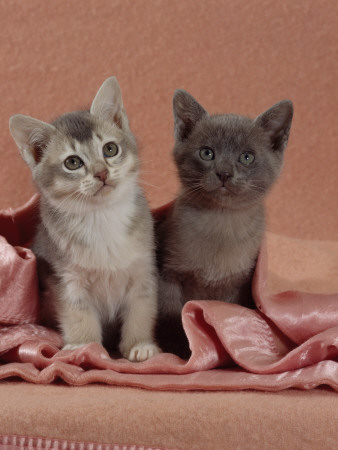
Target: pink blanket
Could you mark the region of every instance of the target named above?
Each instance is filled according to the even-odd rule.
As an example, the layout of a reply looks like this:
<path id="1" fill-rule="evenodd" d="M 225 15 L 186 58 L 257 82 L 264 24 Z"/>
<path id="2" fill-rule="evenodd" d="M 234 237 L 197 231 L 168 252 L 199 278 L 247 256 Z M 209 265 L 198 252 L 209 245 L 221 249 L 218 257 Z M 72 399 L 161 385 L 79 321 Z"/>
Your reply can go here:
<path id="1" fill-rule="evenodd" d="M 292 290 L 272 293 L 271 284 L 267 268 L 267 256 L 266 243 L 262 247 L 254 278 L 253 289 L 257 310 L 250 310 L 240 306 L 214 301 L 192 301 L 185 305 L 182 317 L 192 354 L 189 360 L 185 361 L 172 354 L 160 354 L 143 363 L 132 363 L 124 359 L 111 359 L 103 347 L 94 343 L 73 351 L 59 351 L 63 341 L 57 332 L 36 324 L 39 303 L 35 257 L 28 247 L 34 231 L 38 198 L 34 197 L 28 204 L 16 211 L 5 211 L 0 214 L 0 289 L 0 379 L 19 377 L 33 383 L 50 383 L 59 378 L 72 385 L 80 385 L 97 382 L 162 390 L 224 390 L 251 389 L 277 391 L 291 387 L 309 389 L 325 384 L 338 391 L 338 293 L 316 293 Z M 337 286 L 332 276 L 337 280 L 337 267 L 332 261 L 338 260 L 337 246 L 332 249 L 331 265 L 327 265 L 328 279 L 332 286 Z M 163 207 L 154 214 L 161 215 L 167 210 Z M 318 264 L 325 267 L 326 262 L 318 259 Z M 303 263 L 300 256 L 299 267 Z"/>

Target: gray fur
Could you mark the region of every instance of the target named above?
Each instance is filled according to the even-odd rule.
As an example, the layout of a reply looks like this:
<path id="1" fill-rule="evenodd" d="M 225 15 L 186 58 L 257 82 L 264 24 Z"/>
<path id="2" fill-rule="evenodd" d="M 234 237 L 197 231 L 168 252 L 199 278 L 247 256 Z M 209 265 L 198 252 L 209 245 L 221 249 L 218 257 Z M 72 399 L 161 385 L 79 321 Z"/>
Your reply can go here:
<path id="1" fill-rule="evenodd" d="M 65 114 L 55 120 L 52 124 L 57 129 L 66 136 L 70 137 L 70 140 L 74 139 L 81 143 L 92 140 L 92 134 L 95 129 L 95 125 L 92 117 L 88 111 L 79 111 Z"/>
<path id="2" fill-rule="evenodd" d="M 188 300 L 219 300 L 253 307 L 251 292 L 251 281 L 264 231 L 264 198 L 280 172 L 283 160 L 283 154 L 289 135 L 293 111 L 292 103 L 288 101 L 280 102 L 254 120 L 233 114 L 221 115 L 211 115 L 187 92 L 180 90 L 175 92 L 173 101 L 175 129 L 175 144 L 173 152 L 181 184 L 181 190 L 175 203 L 164 221 L 157 224 L 158 263 L 160 270 L 159 318 L 158 335 L 164 350 L 185 354 L 182 329 L 178 326 L 182 307 Z M 205 161 L 199 156 L 201 149 L 213 150 L 214 159 Z M 248 166 L 240 162 L 241 155 L 249 152 L 256 159 Z M 173 328 L 165 330 L 166 325 Z M 173 343 L 174 338 L 180 342 Z M 177 333 L 175 338 L 173 330 Z"/>

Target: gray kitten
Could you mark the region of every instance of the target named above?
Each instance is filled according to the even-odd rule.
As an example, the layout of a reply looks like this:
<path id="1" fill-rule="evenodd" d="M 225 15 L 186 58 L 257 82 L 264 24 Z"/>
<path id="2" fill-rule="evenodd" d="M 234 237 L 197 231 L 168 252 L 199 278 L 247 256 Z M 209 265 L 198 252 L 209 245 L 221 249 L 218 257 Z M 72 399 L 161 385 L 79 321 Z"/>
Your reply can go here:
<path id="1" fill-rule="evenodd" d="M 124 110 L 120 88 L 114 76 L 105 81 L 95 96 L 89 112 L 83 111 L 65 114 L 51 124 L 23 115 L 16 115 L 10 118 L 10 130 L 24 159 L 32 170 L 33 178 L 40 193 L 40 209 L 41 223 L 38 228 L 33 247 L 38 259 L 39 272 L 43 295 L 43 316 L 45 323 L 52 324 L 56 320 L 62 332 L 66 349 L 73 349 L 90 342 L 102 342 L 104 329 L 108 323 L 118 320 L 122 323 L 120 349 L 122 355 L 134 361 L 145 360 L 159 351 L 153 339 L 153 329 L 157 312 L 157 279 L 154 259 L 153 224 L 147 203 L 138 183 L 139 160 L 135 139 L 129 128 L 127 116 Z"/>
<path id="2" fill-rule="evenodd" d="M 173 152 L 181 183 L 181 190 L 175 203 L 164 221 L 157 223 L 158 264 L 160 271 L 158 336 L 163 349 L 183 355 L 187 355 L 187 347 L 180 321 L 182 307 L 188 300 L 220 300 L 250 307 L 254 306 L 251 294 L 251 281 L 264 231 L 264 198 L 280 172 L 289 135 L 293 113 L 292 101 L 281 101 L 254 120 L 233 114 L 221 115 L 210 115 L 188 92 L 177 90 L 173 99 L 175 130 L 175 144 Z"/>

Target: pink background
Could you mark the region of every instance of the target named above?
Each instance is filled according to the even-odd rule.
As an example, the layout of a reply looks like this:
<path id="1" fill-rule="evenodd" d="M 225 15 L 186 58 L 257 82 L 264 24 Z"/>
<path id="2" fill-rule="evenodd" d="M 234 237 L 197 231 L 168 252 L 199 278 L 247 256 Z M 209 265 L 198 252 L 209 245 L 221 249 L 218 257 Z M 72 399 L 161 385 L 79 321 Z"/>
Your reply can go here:
<path id="1" fill-rule="evenodd" d="M 187 0 L 154 1 L 148 0 L 82 0 L 47 2 L 42 0 L 18 1 L 0 0 L 1 23 L 0 120 L 2 131 L 0 179 L 1 183 L 0 208 L 21 205 L 34 192 L 29 170 L 21 160 L 8 130 L 8 118 L 14 113 L 24 113 L 48 122 L 63 113 L 89 106 L 98 88 L 107 76 L 116 75 L 120 83 L 132 128 L 140 143 L 143 172 L 146 192 L 152 206 L 163 204 L 174 197 L 178 185 L 171 157 L 173 141 L 172 96 L 175 88 L 186 88 L 211 113 L 233 112 L 254 117 L 281 99 L 288 98 L 294 101 L 295 113 L 284 173 L 268 199 L 269 229 L 277 233 L 303 238 L 332 239 L 337 237 L 337 122 L 338 105 L 337 90 L 337 23 L 338 3 L 333 0 L 254 0 L 250 1 L 212 0 L 203 1 Z"/>

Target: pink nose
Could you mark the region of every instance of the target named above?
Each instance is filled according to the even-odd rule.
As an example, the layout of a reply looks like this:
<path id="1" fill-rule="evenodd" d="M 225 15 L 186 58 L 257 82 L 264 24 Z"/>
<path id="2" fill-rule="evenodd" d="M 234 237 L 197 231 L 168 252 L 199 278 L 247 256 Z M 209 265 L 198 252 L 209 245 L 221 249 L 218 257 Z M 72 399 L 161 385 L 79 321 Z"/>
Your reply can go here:
<path id="1" fill-rule="evenodd" d="M 228 172 L 220 172 L 216 174 L 219 178 L 221 181 L 223 185 L 224 186 L 228 179 L 232 177 L 232 173 Z"/>
<path id="2" fill-rule="evenodd" d="M 94 177 L 98 178 L 103 182 L 105 182 L 107 178 L 108 172 L 107 170 L 102 170 L 104 171 L 99 172 L 94 175 Z"/>

